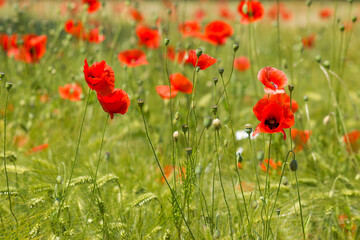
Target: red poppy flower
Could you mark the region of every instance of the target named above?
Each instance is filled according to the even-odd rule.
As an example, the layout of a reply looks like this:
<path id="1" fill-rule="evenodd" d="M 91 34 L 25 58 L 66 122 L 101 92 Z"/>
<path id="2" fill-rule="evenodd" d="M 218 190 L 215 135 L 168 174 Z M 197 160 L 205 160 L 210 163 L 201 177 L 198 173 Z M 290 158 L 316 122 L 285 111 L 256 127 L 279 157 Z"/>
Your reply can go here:
<path id="1" fill-rule="evenodd" d="M 319 11 L 319 16 L 323 19 L 327 19 L 331 17 L 333 12 L 331 8 L 324 8 Z"/>
<path id="2" fill-rule="evenodd" d="M 273 94 L 269 96 L 268 95 L 264 95 L 263 99 L 269 99 L 275 101 L 279 102 L 278 103 L 290 108 L 290 96 L 285 93 L 281 94 Z M 297 112 L 298 108 L 298 106 L 297 102 L 293 99 L 291 100 L 292 104 L 291 109 L 293 113 Z"/>
<path id="3" fill-rule="evenodd" d="M 42 144 L 34 147 L 30 150 L 29 149 L 28 154 L 33 153 L 35 153 L 43 151 L 47 149 L 49 145 L 48 143 L 44 143 L 46 144 Z"/>
<path id="4" fill-rule="evenodd" d="M 16 49 L 18 48 L 17 43 L 17 36 L 16 34 L 10 35 L 4 34 L 0 34 L 0 44 L 4 51 L 8 52 L 11 49 Z"/>
<path id="5" fill-rule="evenodd" d="M 195 19 L 198 19 L 196 20 L 201 21 L 205 16 L 206 18 L 206 11 L 203 10 L 203 9 L 199 9 L 195 11 L 194 14 Z"/>
<path id="6" fill-rule="evenodd" d="M 255 184 L 251 183 L 244 182 L 242 180 L 241 184 L 241 188 L 239 183 L 238 188 L 239 189 L 241 189 L 242 187 L 243 192 L 252 192 L 254 189 L 254 185 Z"/>
<path id="7" fill-rule="evenodd" d="M 242 24 L 246 24 L 258 21 L 259 20 L 263 17 L 264 11 L 263 5 L 259 2 L 250 0 L 248 1 L 241 0 L 238 6 L 238 11 L 240 14 L 242 18 L 240 21 Z"/>
<path id="8" fill-rule="evenodd" d="M 284 20 L 290 20 L 292 17 L 292 12 L 291 12 L 286 8 L 285 4 L 281 3 L 279 5 L 279 17 L 280 17 Z M 268 11 L 268 15 L 270 19 L 275 20 L 273 21 L 277 20 L 278 10 L 278 6 L 276 3 L 272 5 Z"/>
<path id="9" fill-rule="evenodd" d="M 262 161 L 260 166 L 262 171 L 267 172 L 267 167 L 269 163 L 269 171 L 268 171 L 270 175 L 272 172 L 272 170 L 276 170 L 282 166 L 282 163 L 280 161 L 276 162 L 272 160 L 274 159 L 270 159 L 270 162 L 268 159 L 264 159 L 266 160 Z M 281 174 L 281 172 L 277 172 L 280 174 Z"/>
<path id="10" fill-rule="evenodd" d="M 15 55 L 15 59 L 18 60 L 28 63 L 37 63 L 42 58 L 46 51 L 46 47 L 47 37 L 46 35 L 40 35 L 40 36 L 33 34 L 28 34 L 23 36 L 23 45 L 19 47 L 18 51 Z"/>
<path id="11" fill-rule="evenodd" d="M 193 85 L 191 81 L 183 75 L 180 73 L 174 73 L 176 74 L 172 74 L 168 77 L 170 77 L 170 82 L 171 84 L 175 89 L 176 90 L 181 92 L 190 94 L 192 91 Z"/>
<path id="12" fill-rule="evenodd" d="M 19 148 L 23 147 L 28 141 L 29 137 L 28 139 L 28 136 L 24 135 L 15 135 L 13 139 L 13 144 Z"/>
<path id="13" fill-rule="evenodd" d="M 196 37 L 200 36 L 201 27 L 198 21 L 187 21 L 179 25 L 179 29 L 183 36 L 186 37 Z"/>
<path id="14" fill-rule="evenodd" d="M 97 97 L 104 111 L 110 114 L 111 119 L 113 119 L 115 113 L 119 113 L 123 115 L 127 112 L 130 104 L 130 100 L 128 95 L 124 90 L 120 89 L 115 89 L 113 92 L 108 95 L 104 96 L 103 96 L 98 93 Z"/>
<path id="15" fill-rule="evenodd" d="M 283 105 L 276 101 L 268 99 L 260 99 L 254 107 L 253 111 L 255 115 L 260 122 L 253 133 L 253 136 L 261 132 L 264 133 L 274 133 L 279 132 L 283 133 L 284 139 L 286 139 L 286 135 L 283 129 L 289 128 L 293 126 L 295 122 L 293 113 L 288 106 Z"/>
<path id="16" fill-rule="evenodd" d="M 245 56 L 241 56 L 237 58 L 236 58 L 234 62 L 234 68 L 239 71 L 245 71 L 249 69 L 250 67 L 250 63 L 249 59 Z"/>
<path id="17" fill-rule="evenodd" d="M 233 19 L 235 18 L 233 13 L 231 12 L 229 8 L 224 6 L 220 6 L 219 9 L 219 16 L 225 19 L 231 20 L 235 20 Z"/>
<path id="18" fill-rule="evenodd" d="M 0 7 L 1 7 L 5 4 L 6 0 L 0 0 Z"/>
<path id="19" fill-rule="evenodd" d="M 190 63 L 195 67 L 199 66 L 201 70 L 203 70 L 209 67 L 217 62 L 218 61 L 214 58 L 206 54 L 203 54 L 198 58 L 195 50 L 191 50 L 190 49 L 188 58 L 186 61 Z M 196 64 L 197 62 L 197 66 Z"/>
<path id="20" fill-rule="evenodd" d="M 227 37 L 231 36 L 233 33 L 233 29 L 230 25 L 225 22 L 221 21 L 213 21 L 208 24 L 205 28 L 205 34 L 204 32 L 203 40 L 209 41 L 211 43 L 215 45 L 221 45 L 225 44 Z"/>
<path id="21" fill-rule="evenodd" d="M 170 176 L 171 177 L 173 173 L 174 175 L 174 169 L 177 172 L 179 172 L 177 178 L 177 179 L 181 178 L 179 179 L 183 178 L 183 174 L 185 178 L 185 172 L 186 170 L 183 166 L 181 169 L 177 166 L 169 165 L 165 165 L 163 169 L 165 177 L 169 180 Z M 165 180 L 163 176 L 161 179 L 161 183 L 165 184 Z"/>
<path id="22" fill-rule="evenodd" d="M 95 43 L 100 43 L 104 41 L 105 40 L 105 36 L 100 34 L 99 33 L 99 29 L 97 28 L 91 29 L 89 33 L 85 35 L 84 39 L 88 41 L 88 42 Z"/>
<path id="23" fill-rule="evenodd" d="M 82 90 L 81 86 L 75 83 L 71 83 L 73 84 L 65 84 L 64 87 L 59 86 L 58 90 L 61 97 L 61 98 L 70 100 L 71 101 L 79 101 L 81 100 Z"/>
<path id="24" fill-rule="evenodd" d="M 94 90 L 99 94 L 104 96 L 112 93 L 114 89 L 114 87 L 115 77 L 114 72 L 111 67 L 107 65 L 105 61 L 97 62 L 93 64 L 90 68 L 87 62 L 87 59 L 85 59 L 84 64 L 84 68 L 83 72 L 84 72 L 85 79 L 90 89 Z"/>
<path id="25" fill-rule="evenodd" d="M 144 52 L 140 50 L 136 49 L 132 49 L 134 50 L 127 50 L 123 51 L 118 54 L 118 60 L 123 64 L 121 65 L 126 65 L 129 67 L 135 67 L 148 64 L 148 61 L 146 60 L 146 56 Z"/>
<path id="26" fill-rule="evenodd" d="M 156 90 L 159 96 L 164 99 L 170 99 L 170 89 L 168 85 L 161 85 L 156 87 Z M 178 93 L 178 92 L 172 85 L 171 87 L 171 98 L 174 98 Z"/>
<path id="27" fill-rule="evenodd" d="M 314 46 L 316 38 L 316 35 L 315 34 L 311 34 L 313 35 L 306 36 L 302 38 L 302 41 L 304 48 L 312 48 Z"/>
<path id="28" fill-rule="evenodd" d="M 129 11 L 130 15 L 134 21 L 139 22 L 143 21 L 144 19 L 143 15 L 136 9 L 135 8 L 131 8 Z"/>
<path id="29" fill-rule="evenodd" d="M 174 47 L 170 46 L 168 48 L 167 55 L 168 59 L 172 61 L 173 61 L 177 60 L 176 61 L 181 64 L 181 62 L 182 64 L 185 58 L 186 52 L 187 51 L 181 50 L 177 52 L 175 51 Z"/>
<path id="30" fill-rule="evenodd" d="M 291 130 L 291 138 L 294 140 L 295 144 L 295 151 L 299 151 L 303 149 L 306 145 L 308 141 L 310 136 L 312 133 L 311 131 L 305 130 L 304 131 L 293 128 Z"/>
<path id="31" fill-rule="evenodd" d="M 265 93 L 270 94 L 274 94 L 285 93 L 284 87 L 287 85 L 288 80 L 284 72 L 275 68 L 268 66 L 260 70 L 257 77 L 262 82 L 265 87 L 264 88 Z"/>
<path id="32" fill-rule="evenodd" d="M 152 48 L 152 49 L 160 47 L 159 46 L 159 40 L 160 38 L 158 30 L 149 28 L 144 26 L 138 26 L 136 29 L 136 34 L 139 39 L 139 44 L 140 46 L 143 45 L 147 47 L 148 48 Z"/>
<path id="33" fill-rule="evenodd" d="M 83 33 L 85 33 L 84 27 L 81 22 L 82 21 L 77 21 L 76 25 L 75 22 L 72 20 L 68 20 L 65 24 L 65 31 L 70 34 L 74 36 L 79 39 L 83 37 Z"/>
<path id="34" fill-rule="evenodd" d="M 351 147 L 352 151 L 357 152 L 360 148 L 359 140 L 360 138 L 360 131 L 356 130 L 355 130 L 343 136 L 343 139 L 346 144 L 347 149 L 350 153 L 350 149 L 349 144 Z"/>
<path id="35" fill-rule="evenodd" d="M 88 7 L 87 12 L 89 13 L 93 13 L 97 11 L 101 6 L 101 2 L 100 4 L 99 0 L 82 0 L 83 5 L 84 4 L 88 4 Z"/>

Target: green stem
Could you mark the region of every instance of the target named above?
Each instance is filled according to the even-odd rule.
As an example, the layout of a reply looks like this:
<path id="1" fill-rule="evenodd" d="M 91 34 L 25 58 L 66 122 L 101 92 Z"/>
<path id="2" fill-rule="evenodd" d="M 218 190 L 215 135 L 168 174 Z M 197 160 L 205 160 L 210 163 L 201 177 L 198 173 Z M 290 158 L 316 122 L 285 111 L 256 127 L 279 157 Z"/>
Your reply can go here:
<path id="1" fill-rule="evenodd" d="M 297 187 L 298 198 L 299 202 L 300 214 L 302 227 L 302 231 L 304 240 L 306 239 L 305 231 L 304 226 L 303 220 L 302 209 L 300 195 L 298 180 L 296 171 L 295 170 L 295 175 Z"/>

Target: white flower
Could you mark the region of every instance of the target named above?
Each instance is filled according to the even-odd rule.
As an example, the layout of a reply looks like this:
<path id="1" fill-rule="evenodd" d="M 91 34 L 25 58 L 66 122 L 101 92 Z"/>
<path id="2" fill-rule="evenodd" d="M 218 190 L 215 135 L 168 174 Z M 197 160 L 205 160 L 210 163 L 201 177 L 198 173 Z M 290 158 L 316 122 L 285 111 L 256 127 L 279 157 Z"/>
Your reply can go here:
<path id="1" fill-rule="evenodd" d="M 248 138 L 248 134 L 244 131 L 246 130 L 239 130 L 241 131 L 236 131 L 235 136 L 236 134 L 236 140 L 241 140 L 246 139 Z M 250 137 L 252 139 L 253 139 L 257 138 L 259 134 L 257 134 L 253 137 L 251 132 Z"/>

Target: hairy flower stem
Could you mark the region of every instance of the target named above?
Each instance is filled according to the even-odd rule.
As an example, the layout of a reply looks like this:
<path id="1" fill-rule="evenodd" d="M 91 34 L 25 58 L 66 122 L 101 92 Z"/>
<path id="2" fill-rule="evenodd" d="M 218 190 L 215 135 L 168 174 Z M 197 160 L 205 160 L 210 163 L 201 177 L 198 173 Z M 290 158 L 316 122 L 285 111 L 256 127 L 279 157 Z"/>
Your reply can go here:
<path id="1" fill-rule="evenodd" d="M 304 225 L 303 219 L 302 208 L 300 194 L 298 180 L 296 170 L 295 172 L 295 176 L 297 187 L 298 198 L 299 202 L 300 214 L 302 227 L 303 239 L 306 240 L 305 230 Z"/>
<path id="2" fill-rule="evenodd" d="M 80 127 L 80 130 L 78 139 L 75 152 L 75 156 L 71 166 L 70 174 L 69 179 L 66 186 L 62 199 L 60 202 L 60 203 L 57 215 L 57 222 L 59 220 L 62 208 L 65 202 L 67 194 L 73 175 L 78 156 L 79 148 L 82 135 L 82 132 L 84 124 L 90 97 L 91 93 L 91 90 L 90 87 L 88 91 L 86 103 L 83 115 Z"/>
<path id="3" fill-rule="evenodd" d="M 219 132 L 217 129 L 215 132 L 215 146 L 216 154 L 219 176 L 220 183 L 224 199 L 227 209 L 229 217 L 229 222 L 231 235 L 230 235 L 232 240 L 233 238 L 233 229 L 231 212 L 226 198 L 226 194 L 224 188 L 222 180 L 221 170 L 220 163 L 220 158 L 218 148 L 218 142 L 220 138 L 219 136 Z"/>
<path id="4" fill-rule="evenodd" d="M 255 149 L 252 143 L 250 135 L 252 133 L 248 134 L 249 143 L 251 148 L 253 152 L 253 160 L 254 170 L 256 177 L 257 182 L 258 190 L 260 194 L 260 196 L 263 196 L 262 193 L 260 185 L 260 181 L 259 179 L 258 172 L 256 164 L 256 156 Z"/>
<path id="5" fill-rule="evenodd" d="M 272 134 L 270 134 L 270 137 L 268 149 L 268 158 L 266 175 L 265 188 L 264 198 L 263 205 L 263 209 L 265 209 L 265 205 L 268 200 L 269 202 L 270 194 L 270 182 L 269 171 L 271 155 L 271 150 Z M 265 236 L 269 236 L 266 234 L 268 234 L 267 230 L 269 227 L 269 232 L 270 230 L 270 225 L 268 213 L 267 211 L 267 217 L 265 225 Z"/>
<path id="6" fill-rule="evenodd" d="M 193 71 L 193 76 L 192 81 L 193 85 L 191 93 L 191 98 L 188 109 L 186 120 L 186 124 L 188 124 L 189 126 L 189 117 L 191 109 L 195 103 L 193 103 L 194 99 L 194 95 L 197 93 L 195 93 L 197 80 L 198 75 L 197 66 L 199 58 L 198 56 L 197 59 L 196 64 Z M 187 147 L 191 146 L 190 145 L 190 125 L 189 127 L 188 132 Z M 195 117 L 196 117 L 195 111 L 194 113 Z M 195 130 L 196 132 L 196 129 Z"/>
<path id="7" fill-rule="evenodd" d="M 7 118 L 7 111 L 8 97 L 9 93 L 7 90 L 6 96 L 4 112 L 4 137 L 3 156 L 3 161 L 5 174 L 6 180 L 7 192 L 9 204 L 9 208 L 12 215 L 16 223 L 16 239 L 18 239 L 18 221 L 16 216 L 13 210 L 12 206 L 10 189 L 9 184 L 9 179 L 7 170 L 6 157 L 6 136 Z"/>
<path id="8" fill-rule="evenodd" d="M 181 214 L 183 220 L 190 234 L 192 239 L 196 239 L 195 238 L 192 232 L 188 223 L 185 218 L 184 214 L 179 204 L 174 192 L 169 183 L 164 173 L 160 163 L 159 161 L 149 134 L 145 118 L 142 107 L 140 107 L 142 117 L 146 134 L 148 140 L 152 150 L 154 157 L 164 179 L 168 187 L 177 206 L 178 207 Z"/>
<path id="9" fill-rule="evenodd" d="M 93 204 L 95 199 L 96 186 L 97 182 L 98 171 L 100 163 L 103 146 L 105 133 L 108 121 L 110 115 L 108 114 L 107 113 L 106 118 L 104 124 L 102 135 L 99 152 L 97 161 L 96 166 L 95 173 L 93 179 L 93 184 L 91 196 L 91 199 L 89 207 L 87 211 L 85 222 L 85 226 L 82 235 L 82 239 L 84 239 L 88 224 L 88 220 L 91 210 Z"/>

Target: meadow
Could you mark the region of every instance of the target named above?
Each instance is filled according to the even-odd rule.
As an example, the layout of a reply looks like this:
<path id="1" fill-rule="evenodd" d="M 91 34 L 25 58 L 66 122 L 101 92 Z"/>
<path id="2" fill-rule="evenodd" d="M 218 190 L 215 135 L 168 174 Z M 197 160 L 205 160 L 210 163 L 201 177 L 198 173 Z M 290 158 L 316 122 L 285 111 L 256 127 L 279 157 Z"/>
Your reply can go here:
<path id="1" fill-rule="evenodd" d="M 122 1 L 72 0 L 66 1 L 0 0 L 0 74 L 1 84 L 0 107 L 1 162 L 0 171 L 0 239 L 360 239 L 360 123 L 358 110 L 360 101 L 360 48 L 358 20 L 360 5 L 355 1 L 179 1 Z"/>

